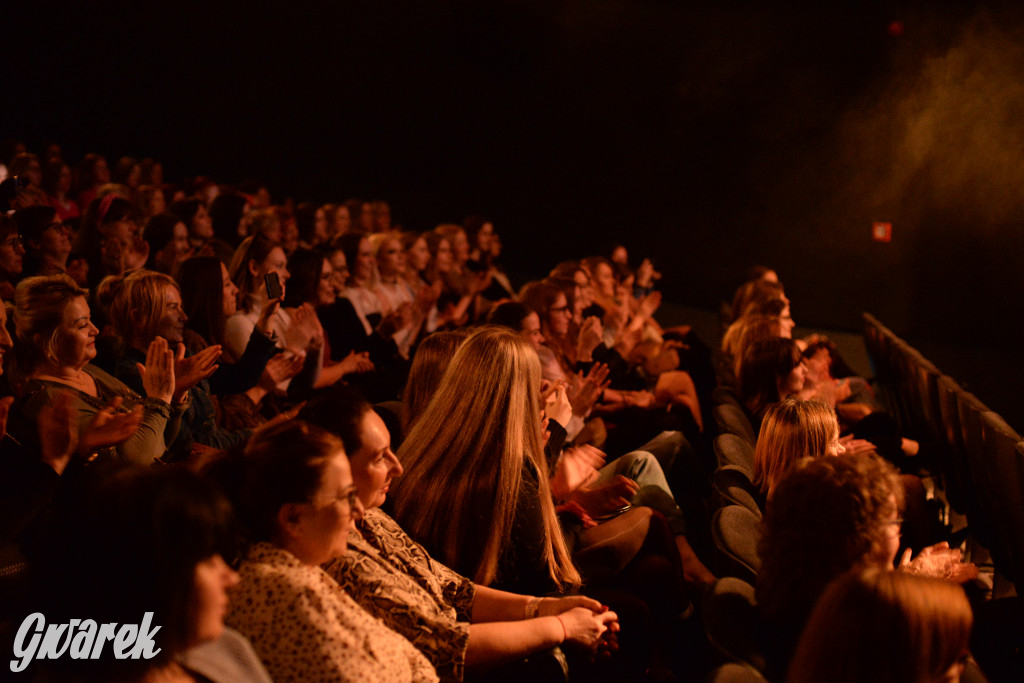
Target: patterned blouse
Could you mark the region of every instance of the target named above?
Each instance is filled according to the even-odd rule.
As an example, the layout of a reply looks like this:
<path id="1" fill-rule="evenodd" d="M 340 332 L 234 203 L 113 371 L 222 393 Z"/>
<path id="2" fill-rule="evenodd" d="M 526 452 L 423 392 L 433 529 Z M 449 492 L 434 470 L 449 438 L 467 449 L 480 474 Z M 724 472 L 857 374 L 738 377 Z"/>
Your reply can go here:
<path id="1" fill-rule="evenodd" d="M 312 682 L 426 683 L 439 681 L 433 668 L 424 656 L 406 640 L 365 611 L 347 595 L 342 588 L 318 567 L 304 564 L 289 552 L 268 543 L 258 543 L 251 548 L 240 569 L 240 584 L 232 590 L 230 610 L 226 622 L 249 639 L 275 682 Z"/>
<path id="2" fill-rule="evenodd" d="M 433 663 L 442 682 L 455 683 L 463 680 L 471 610 L 475 592 L 474 583 L 430 557 L 424 548 L 412 540 L 393 519 L 378 508 L 367 509 L 356 530 L 349 536 L 347 554 L 324 565 L 326 572 L 340 584 L 348 594 L 368 612 L 379 618 L 410 641 Z"/>

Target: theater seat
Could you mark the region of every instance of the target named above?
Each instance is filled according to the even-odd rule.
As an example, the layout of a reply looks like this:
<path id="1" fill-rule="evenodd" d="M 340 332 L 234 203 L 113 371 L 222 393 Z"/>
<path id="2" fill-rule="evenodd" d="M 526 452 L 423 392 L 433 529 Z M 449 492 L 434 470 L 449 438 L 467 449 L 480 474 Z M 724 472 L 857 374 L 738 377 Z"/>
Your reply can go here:
<path id="1" fill-rule="evenodd" d="M 754 449 L 752 445 L 741 437 L 731 433 L 724 433 L 714 439 L 714 448 L 719 467 L 734 466 L 743 470 L 751 482 L 754 477 Z"/>
<path id="2" fill-rule="evenodd" d="M 718 468 L 713 475 L 713 483 L 722 501 L 722 506 L 730 505 L 738 505 L 751 511 L 760 519 L 763 515 L 755 497 L 754 488 L 748 473 L 744 468 L 734 465 L 726 465 Z"/>
<path id="3" fill-rule="evenodd" d="M 716 406 L 713 410 L 713 415 L 720 434 L 734 434 L 742 438 L 752 446 L 756 443 L 756 435 L 750 421 L 742 409 L 735 405 L 725 404 Z"/>
<path id="4" fill-rule="evenodd" d="M 711 537 L 718 552 L 718 567 L 721 575 L 739 578 L 753 584 L 760 566 L 760 559 L 757 553 L 757 546 L 761 533 L 759 527 L 760 519 L 753 512 L 739 505 L 730 505 L 716 511 L 712 519 Z"/>
<path id="5" fill-rule="evenodd" d="M 757 608 L 754 586 L 738 578 L 724 577 L 716 582 L 706 597 L 703 613 L 705 631 L 709 641 L 723 656 L 734 662 L 739 662 L 744 665 L 734 664 L 735 669 L 743 669 L 756 674 L 758 670 L 763 670 L 766 664 L 764 653 L 764 626 Z M 727 678 L 722 680 L 748 680 L 744 678 Z M 732 671 L 736 675 L 741 675 L 741 671 Z M 764 680 L 756 678 L 751 680 Z"/>
<path id="6" fill-rule="evenodd" d="M 996 567 L 1002 575 L 1016 583 L 1024 579 L 1024 465 L 1022 453 L 1021 436 L 1015 431 L 996 413 L 988 411 L 981 413 L 985 460 L 990 476 L 991 489 L 983 493 L 985 497 L 993 499 L 992 509 L 998 516 L 993 519 L 995 532 L 1002 557 L 993 556 L 997 563 Z"/>

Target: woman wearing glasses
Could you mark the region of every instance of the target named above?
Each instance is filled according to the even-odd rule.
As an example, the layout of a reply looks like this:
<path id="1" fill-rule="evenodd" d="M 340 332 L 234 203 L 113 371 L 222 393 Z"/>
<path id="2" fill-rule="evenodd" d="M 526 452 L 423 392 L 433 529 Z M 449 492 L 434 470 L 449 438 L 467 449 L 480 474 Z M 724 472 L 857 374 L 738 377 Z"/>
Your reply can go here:
<path id="1" fill-rule="evenodd" d="M 17 226 L 13 218 L 0 214 L 0 299 L 9 301 L 13 299 L 15 286 L 23 271 L 23 260 L 25 253 L 24 244 L 21 237 L 18 233 Z"/>
<path id="2" fill-rule="evenodd" d="M 240 510 L 253 542 L 239 570 L 240 582 L 233 592 L 227 623 L 249 638 L 274 681 L 438 681 L 437 675 L 428 660 L 408 641 L 362 609 L 319 565 L 346 553 L 348 537 L 363 509 L 341 441 L 324 431 L 298 420 L 258 433 L 245 451 L 241 486 L 239 490 Z"/>

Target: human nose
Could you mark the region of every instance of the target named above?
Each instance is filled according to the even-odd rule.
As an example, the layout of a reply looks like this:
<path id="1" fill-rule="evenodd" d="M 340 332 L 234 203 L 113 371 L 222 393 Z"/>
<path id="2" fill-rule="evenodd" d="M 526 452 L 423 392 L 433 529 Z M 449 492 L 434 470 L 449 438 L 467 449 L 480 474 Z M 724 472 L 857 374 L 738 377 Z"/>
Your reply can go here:
<path id="1" fill-rule="evenodd" d="M 397 457 L 393 452 L 389 450 L 389 456 L 391 465 L 390 469 L 390 473 L 392 477 L 397 477 L 401 475 L 404 471 L 404 469 Z"/>

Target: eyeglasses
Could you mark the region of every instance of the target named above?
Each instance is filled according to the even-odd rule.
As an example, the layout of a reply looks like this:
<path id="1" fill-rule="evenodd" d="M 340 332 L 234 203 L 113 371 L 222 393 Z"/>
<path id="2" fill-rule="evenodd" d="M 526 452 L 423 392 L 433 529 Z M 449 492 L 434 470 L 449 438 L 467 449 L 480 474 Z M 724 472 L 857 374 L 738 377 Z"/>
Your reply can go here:
<path id="1" fill-rule="evenodd" d="M 354 486 L 349 492 L 339 499 L 347 502 L 350 514 L 356 510 L 359 499 L 358 491 Z"/>
<path id="2" fill-rule="evenodd" d="M 11 248 L 16 248 L 24 246 L 24 238 L 20 235 L 12 235 L 4 239 L 1 243 L 0 241 L 0 246 Z"/>
<path id="3" fill-rule="evenodd" d="M 569 310 L 568 304 L 564 306 L 556 307 L 552 307 L 548 309 L 550 313 L 571 313 L 570 308 Z"/>
<path id="4" fill-rule="evenodd" d="M 71 229 L 69 225 L 63 222 L 56 221 L 47 225 L 43 230 L 50 229 L 54 229 L 59 232 L 63 232 L 70 233 Z"/>

